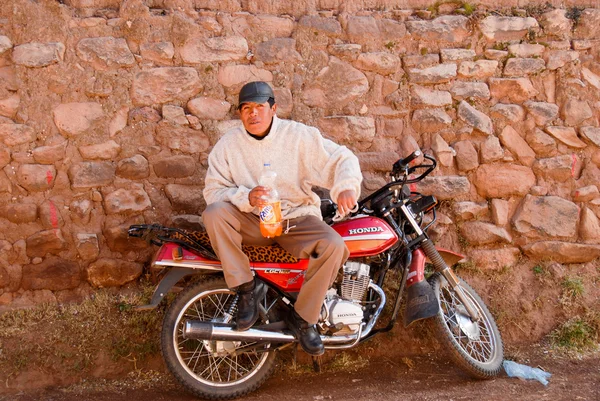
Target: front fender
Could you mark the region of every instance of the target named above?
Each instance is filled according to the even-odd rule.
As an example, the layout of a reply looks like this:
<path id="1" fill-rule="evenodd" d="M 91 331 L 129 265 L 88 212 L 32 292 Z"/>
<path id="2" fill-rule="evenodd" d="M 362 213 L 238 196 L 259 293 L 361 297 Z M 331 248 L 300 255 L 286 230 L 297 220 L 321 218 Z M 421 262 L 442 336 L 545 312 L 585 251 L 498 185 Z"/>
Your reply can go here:
<path id="1" fill-rule="evenodd" d="M 412 258 L 406 283 L 407 288 L 406 303 L 406 307 L 404 315 L 404 326 L 408 326 L 415 321 L 435 316 L 439 310 L 439 304 L 431 287 L 425 279 L 425 264 L 430 261 L 425 255 L 422 249 L 413 250 Z M 466 257 L 464 255 L 448 250 L 441 248 L 436 248 L 448 266 L 451 266 Z"/>

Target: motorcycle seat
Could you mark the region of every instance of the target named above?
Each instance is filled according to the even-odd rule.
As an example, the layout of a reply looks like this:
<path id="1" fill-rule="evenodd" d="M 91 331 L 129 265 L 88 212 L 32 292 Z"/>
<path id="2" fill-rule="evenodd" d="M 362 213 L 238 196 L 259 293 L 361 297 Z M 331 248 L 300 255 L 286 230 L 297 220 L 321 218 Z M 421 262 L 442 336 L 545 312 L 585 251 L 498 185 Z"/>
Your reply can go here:
<path id="1" fill-rule="evenodd" d="M 151 225 L 141 225 L 131 226 L 129 229 L 130 236 L 143 238 L 156 245 L 160 245 L 166 242 L 171 242 L 176 243 L 207 258 L 216 259 L 214 251 L 212 247 L 207 233 L 203 230 L 191 230 L 166 227 L 156 224 Z M 280 246 L 276 244 L 268 246 L 254 246 L 242 244 L 242 249 L 251 262 L 278 263 L 297 263 L 299 260 Z"/>

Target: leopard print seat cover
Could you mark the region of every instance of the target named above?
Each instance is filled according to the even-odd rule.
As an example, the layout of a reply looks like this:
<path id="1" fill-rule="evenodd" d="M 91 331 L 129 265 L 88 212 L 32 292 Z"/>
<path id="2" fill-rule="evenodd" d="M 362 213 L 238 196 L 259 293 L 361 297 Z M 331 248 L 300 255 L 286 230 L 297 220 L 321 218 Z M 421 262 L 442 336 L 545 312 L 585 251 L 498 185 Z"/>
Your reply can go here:
<path id="1" fill-rule="evenodd" d="M 243 245 L 242 248 L 243 252 L 248 256 L 250 261 L 255 262 L 288 263 L 297 263 L 299 260 L 293 256 L 279 245 L 275 244 L 271 246 L 255 246 Z M 208 235 L 205 231 L 180 230 L 185 232 L 187 235 L 207 249 L 214 253 Z M 189 241 L 186 237 L 176 232 L 170 234 L 171 238 L 185 242 Z"/>

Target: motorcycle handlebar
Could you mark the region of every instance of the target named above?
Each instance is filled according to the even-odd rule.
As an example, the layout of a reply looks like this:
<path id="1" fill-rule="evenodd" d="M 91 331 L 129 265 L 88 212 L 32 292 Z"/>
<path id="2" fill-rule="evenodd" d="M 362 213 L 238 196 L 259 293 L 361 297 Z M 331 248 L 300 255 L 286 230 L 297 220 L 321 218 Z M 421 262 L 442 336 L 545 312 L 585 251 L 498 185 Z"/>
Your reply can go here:
<path id="1" fill-rule="evenodd" d="M 405 170 L 409 163 L 419 157 L 423 154 L 420 150 L 416 150 L 411 154 L 407 157 L 399 160 L 394 163 L 392 172 L 393 171 Z"/>

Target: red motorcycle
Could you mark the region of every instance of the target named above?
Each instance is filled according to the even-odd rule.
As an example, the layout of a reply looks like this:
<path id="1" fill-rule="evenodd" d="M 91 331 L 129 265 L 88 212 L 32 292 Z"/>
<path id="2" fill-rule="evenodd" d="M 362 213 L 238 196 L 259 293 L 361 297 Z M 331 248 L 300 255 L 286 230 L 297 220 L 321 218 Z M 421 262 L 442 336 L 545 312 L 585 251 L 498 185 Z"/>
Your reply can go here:
<path id="1" fill-rule="evenodd" d="M 390 331 L 396 322 L 405 295 L 404 326 L 421 319 L 433 318 L 437 338 L 449 352 L 451 359 L 474 378 L 485 379 L 496 376 L 502 368 L 503 345 L 496 323 L 478 294 L 452 271 L 450 266 L 462 259 L 462 255 L 435 247 L 426 232 L 435 221 L 437 199 L 410 190 L 411 186 L 429 175 L 436 167 L 436 159 L 417 151 L 393 164 L 390 182 L 358 203 L 358 210 L 343 221 L 335 222 L 336 208 L 331 201 L 323 203 L 322 216 L 343 238 L 350 251 L 350 258 L 343 266 L 334 285 L 327 293 L 317 326 L 326 349 L 344 349 L 354 347 L 379 333 Z M 248 331 L 235 331 L 234 326 L 238 297 L 225 284 L 219 259 L 214 255 L 206 233 L 153 225 L 134 225 L 129 228 L 129 236 L 144 238 L 160 248 L 152 264 L 164 274 L 154 293 L 150 304 L 142 309 L 154 309 L 171 288 L 186 276 L 202 275 L 201 280 L 185 280 L 189 283 L 168 307 L 163 324 L 161 340 L 162 353 L 169 370 L 190 391 L 200 397 L 210 399 L 227 399 L 241 396 L 259 387 L 273 370 L 278 350 L 297 341 L 281 319 L 293 305 L 302 284 L 308 260 L 298 260 L 278 246 L 260 247 L 244 246 L 255 275 L 270 288 L 259 304 L 261 319 Z M 399 269 L 399 285 L 393 301 L 393 310 L 387 324 L 377 324 L 388 299 L 383 289 L 386 273 Z M 425 272 L 426 260 L 433 265 L 434 273 L 427 278 Z M 423 164 L 409 165 L 417 158 L 423 160 Z"/>

